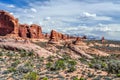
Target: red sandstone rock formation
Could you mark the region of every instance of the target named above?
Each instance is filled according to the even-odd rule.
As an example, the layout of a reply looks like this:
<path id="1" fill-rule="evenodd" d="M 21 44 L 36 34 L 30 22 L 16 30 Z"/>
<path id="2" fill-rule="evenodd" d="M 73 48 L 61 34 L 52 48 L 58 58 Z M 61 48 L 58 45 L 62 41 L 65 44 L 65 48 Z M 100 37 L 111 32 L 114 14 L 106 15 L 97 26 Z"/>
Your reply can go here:
<path id="1" fill-rule="evenodd" d="M 50 34 L 50 38 L 49 42 L 53 43 L 54 42 L 58 42 L 58 40 L 64 40 L 68 39 L 68 36 L 64 34 L 58 32 L 54 30 L 52 30 Z"/>
<path id="2" fill-rule="evenodd" d="M 26 38 L 30 36 L 30 33 L 28 31 L 29 25 L 25 24 L 23 24 L 19 26 L 19 36 L 23 38 Z"/>
<path id="3" fill-rule="evenodd" d="M 64 40 L 68 39 L 68 36 L 63 34 L 62 35 L 62 39 Z"/>
<path id="4" fill-rule="evenodd" d="M 87 39 L 87 37 L 85 36 L 83 36 L 82 39 Z"/>
<path id="5" fill-rule="evenodd" d="M 57 42 L 58 40 L 58 33 L 54 30 L 52 30 L 50 34 L 50 38 L 49 42 L 53 43 L 51 42 Z"/>
<path id="6" fill-rule="evenodd" d="M 49 38 L 50 36 L 47 32 L 45 35 L 45 38 Z"/>
<path id="7" fill-rule="evenodd" d="M 75 41 L 73 43 L 76 45 L 80 43 L 81 42 L 81 38 L 79 37 L 77 37 Z"/>
<path id="8" fill-rule="evenodd" d="M 19 28 L 19 36 L 25 38 L 42 38 L 43 36 L 41 27 L 35 24 L 33 24 L 30 26 L 26 24 L 22 24 L 24 25 L 20 25 Z"/>
<path id="9" fill-rule="evenodd" d="M 22 24 L 22 25 L 18 23 L 18 19 L 15 19 L 14 16 L 13 16 L 9 13 L 2 10 L 0 10 L 0 36 L 5 36 L 9 34 L 11 35 L 11 34 L 24 38 L 42 38 L 43 36 L 41 27 L 35 24 L 33 24 L 29 27 L 30 26 L 26 24 Z"/>
<path id="10" fill-rule="evenodd" d="M 3 36 L 7 35 L 8 34 L 18 34 L 18 28 L 19 24 L 18 23 L 18 19 L 16 19 L 9 13 L 2 10 L 0 10 L 0 35 Z"/>
<path id="11" fill-rule="evenodd" d="M 104 35 L 101 39 L 102 43 L 106 42 L 105 41 Z"/>
<path id="12" fill-rule="evenodd" d="M 35 24 L 32 24 L 29 29 L 30 37 L 31 38 L 43 38 L 42 30 L 41 27 Z"/>

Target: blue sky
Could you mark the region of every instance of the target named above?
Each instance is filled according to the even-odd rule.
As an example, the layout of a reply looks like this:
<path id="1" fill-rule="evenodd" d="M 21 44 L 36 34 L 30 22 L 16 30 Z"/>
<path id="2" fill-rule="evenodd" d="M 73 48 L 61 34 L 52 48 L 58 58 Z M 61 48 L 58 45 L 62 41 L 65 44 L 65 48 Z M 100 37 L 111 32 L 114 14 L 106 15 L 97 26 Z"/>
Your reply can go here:
<path id="1" fill-rule="evenodd" d="M 120 36 L 119 38 L 120 32 L 120 0 L 0 0 L 0 8 L 1 10 L 5 10 L 9 12 L 15 16 L 17 18 L 19 18 L 19 22 L 21 23 L 25 23 L 30 24 L 35 23 L 41 25 L 44 32 L 50 32 L 50 30 L 54 29 L 61 32 L 71 34 L 82 34 L 96 36 L 100 36 L 98 37 L 104 36 L 108 39 L 120 40 Z"/>

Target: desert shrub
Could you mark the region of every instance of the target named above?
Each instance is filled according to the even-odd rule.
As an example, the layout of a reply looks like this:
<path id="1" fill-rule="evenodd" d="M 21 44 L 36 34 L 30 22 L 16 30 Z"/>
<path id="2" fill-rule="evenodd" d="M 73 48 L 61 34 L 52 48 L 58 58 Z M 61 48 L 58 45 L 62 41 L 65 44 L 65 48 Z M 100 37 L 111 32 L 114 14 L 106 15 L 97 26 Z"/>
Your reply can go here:
<path id="1" fill-rule="evenodd" d="M 73 76 L 73 80 L 86 80 L 86 79 L 82 77 L 80 78 L 79 78 L 75 76 L 74 78 Z"/>
<path id="2" fill-rule="evenodd" d="M 10 51 L 5 55 L 9 57 L 15 56 L 14 55 L 14 53 Z"/>
<path id="3" fill-rule="evenodd" d="M 28 56 L 33 56 L 34 54 L 33 50 L 26 53 Z"/>
<path id="4" fill-rule="evenodd" d="M 7 71 L 12 72 L 16 72 L 16 68 L 12 67 L 11 67 L 7 69 L 9 70 Z"/>
<path id="5" fill-rule="evenodd" d="M 66 54 L 64 54 L 63 56 L 62 54 L 62 59 L 67 61 L 72 58 L 68 55 Z"/>
<path id="6" fill-rule="evenodd" d="M 39 75 L 35 72 L 31 72 L 27 73 L 24 77 L 24 79 L 31 80 L 38 80 L 39 79 Z"/>
<path id="7" fill-rule="evenodd" d="M 79 80 L 86 80 L 86 79 L 81 77 Z"/>
<path id="8" fill-rule="evenodd" d="M 17 68 L 17 69 L 19 73 L 27 73 L 32 71 L 33 69 L 33 68 L 29 66 L 22 65 Z"/>
<path id="9" fill-rule="evenodd" d="M 15 62 L 11 64 L 11 66 L 16 67 L 17 67 L 17 66 L 20 62 L 21 61 L 17 60 Z"/>
<path id="10" fill-rule="evenodd" d="M 119 62 L 116 61 L 112 61 L 114 62 L 109 62 L 108 65 L 107 71 L 111 73 L 116 73 L 116 74 L 120 73 L 120 62 L 118 61 Z"/>
<path id="11" fill-rule="evenodd" d="M 53 62 L 51 61 L 55 61 L 53 60 L 54 56 L 50 56 L 46 58 L 48 59 L 46 60 Z"/>
<path id="12" fill-rule="evenodd" d="M 79 78 L 78 77 L 74 77 L 73 80 L 79 80 Z"/>
<path id="13" fill-rule="evenodd" d="M 26 51 L 24 50 L 20 50 L 20 57 L 24 57 L 27 56 Z"/>
<path id="14" fill-rule="evenodd" d="M 67 72 L 73 72 L 77 69 L 73 66 L 69 68 L 68 68 Z"/>
<path id="15" fill-rule="evenodd" d="M 52 68 L 52 63 L 50 62 L 49 61 L 46 65 L 47 70 L 48 69 Z"/>
<path id="16" fill-rule="evenodd" d="M 85 62 L 86 60 L 86 58 L 82 57 L 78 59 L 82 62 Z"/>
<path id="17" fill-rule="evenodd" d="M 3 54 L 4 53 L 0 52 L 0 56 L 3 56 Z"/>
<path id="18" fill-rule="evenodd" d="M 120 73 L 116 74 L 118 76 L 116 77 L 120 77 Z"/>
<path id="19" fill-rule="evenodd" d="M 78 63 L 74 60 L 70 60 L 69 62 L 68 60 L 68 66 L 67 64 L 68 70 L 68 72 L 72 72 L 76 70 L 75 65 Z"/>
<path id="20" fill-rule="evenodd" d="M 94 56 L 95 58 L 88 61 L 86 60 L 85 64 L 86 62 L 88 64 L 90 68 L 93 68 L 102 70 L 106 71 L 110 73 L 116 74 L 120 73 L 120 62 L 118 57 L 120 56 L 118 55 L 113 55 L 106 57 Z"/>
<path id="21" fill-rule="evenodd" d="M 63 57 L 62 58 L 57 60 L 58 61 L 49 62 L 46 64 L 46 68 L 52 71 L 57 70 L 62 70 L 67 69 L 68 72 L 72 72 L 76 70 L 75 65 L 78 63 L 76 61 L 72 59 L 68 56 L 63 55 Z"/>
<path id="22" fill-rule="evenodd" d="M 66 68 L 65 61 L 61 59 L 60 59 L 56 61 L 54 65 L 53 70 L 58 70 L 65 69 Z"/>
<path id="23" fill-rule="evenodd" d="M 47 79 L 49 78 L 45 77 L 41 80 L 49 80 Z"/>

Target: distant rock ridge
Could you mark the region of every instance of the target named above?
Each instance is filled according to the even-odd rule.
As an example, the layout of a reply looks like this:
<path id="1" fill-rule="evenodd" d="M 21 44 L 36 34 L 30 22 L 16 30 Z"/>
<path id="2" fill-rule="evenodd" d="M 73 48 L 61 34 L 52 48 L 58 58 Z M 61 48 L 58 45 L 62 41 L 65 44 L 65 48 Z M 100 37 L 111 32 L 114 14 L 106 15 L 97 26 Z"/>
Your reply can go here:
<path id="1" fill-rule="evenodd" d="M 36 24 L 30 24 L 32 25 L 24 24 L 20 24 L 18 19 L 16 18 L 8 12 L 4 11 L 5 10 L 0 10 L 0 36 L 4 36 L 8 35 L 9 36 L 11 35 L 15 37 L 28 38 L 38 39 L 42 39 L 44 38 L 49 39 L 49 42 L 54 42 L 52 43 L 57 42 L 60 40 L 72 39 L 76 39 L 78 37 L 68 35 L 58 32 L 54 30 L 53 31 L 52 29 L 50 34 L 47 33 L 47 34 L 42 33 L 42 29 L 41 26 L 40 26 Z M 86 37 L 87 36 L 82 37 L 85 39 Z"/>

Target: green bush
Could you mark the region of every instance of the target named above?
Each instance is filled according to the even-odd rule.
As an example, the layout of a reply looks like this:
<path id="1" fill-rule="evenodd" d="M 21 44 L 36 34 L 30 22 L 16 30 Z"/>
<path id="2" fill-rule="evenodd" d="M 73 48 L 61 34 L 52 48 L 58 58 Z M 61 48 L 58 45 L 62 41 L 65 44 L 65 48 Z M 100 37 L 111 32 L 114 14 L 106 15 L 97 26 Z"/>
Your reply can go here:
<path id="1" fill-rule="evenodd" d="M 52 63 L 50 62 L 49 61 L 46 65 L 46 68 L 50 69 L 52 67 Z"/>
<path id="2" fill-rule="evenodd" d="M 31 72 L 27 73 L 24 77 L 25 79 L 30 80 L 39 80 L 39 77 L 37 73 L 35 72 Z"/>
<path id="3" fill-rule="evenodd" d="M 47 79 L 49 78 L 45 77 L 41 80 L 49 80 Z"/>
<path id="4" fill-rule="evenodd" d="M 11 64 L 11 66 L 16 67 L 17 67 L 17 66 L 20 62 L 21 61 L 17 60 L 15 62 Z"/>
<path id="5" fill-rule="evenodd" d="M 120 77 L 120 73 L 116 75 L 118 76 L 116 77 Z"/>
<path id="6" fill-rule="evenodd" d="M 73 72 L 77 69 L 75 67 L 72 67 L 68 68 L 67 72 Z"/>
<path id="7" fill-rule="evenodd" d="M 55 70 L 65 69 L 66 68 L 65 61 L 61 59 L 57 61 L 56 61 L 54 66 Z"/>
<path id="8" fill-rule="evenodd" d="M 13 67 L 11 67 L 7 69 L 9 70 L 7 71 L 12 72 L 16 72 L 16 69 Z"/>

